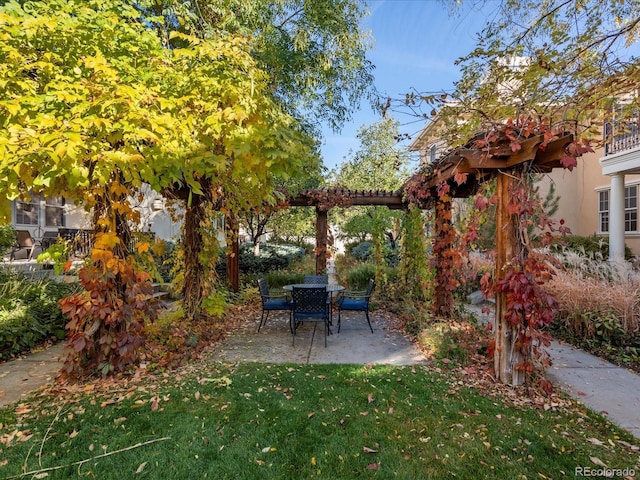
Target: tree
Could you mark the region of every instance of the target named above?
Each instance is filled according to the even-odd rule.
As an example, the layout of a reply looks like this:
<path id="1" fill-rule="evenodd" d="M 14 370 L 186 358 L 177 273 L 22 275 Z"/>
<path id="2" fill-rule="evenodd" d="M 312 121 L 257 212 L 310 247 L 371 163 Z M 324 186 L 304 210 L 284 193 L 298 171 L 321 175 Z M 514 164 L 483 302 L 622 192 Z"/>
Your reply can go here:
<path id="1" fill-rule="evenodd" d="M 402 105 L 410 105 L 428 119 L 437 113 L 441 123 L 440 133 L 452 147 L 463 143 L 475 133 L 502 123 L 507 119 L 528 118 L 552 128 L 569 128 L 578 138 L 578 145 L 587 139 L 594 144 L 602 142 L 602 117 L 615 100 L 635 92 L 640 62 L 633 47 L 640 39 L 640 11 L 636 2 L 620 2 L 616 0 L 553 0 L 546 2 L 522 2 L 515 0 L 502 0 L 480 35 L 475 49 L 457 62 L 462 67 L 462 76 L 452 93 L 415 93 L 391 103 L 392 108 Z M 629 112 L 637 109 L 640 101 L 637 96 L 625 104 Z M 434 105 L 439 108 L 428 111 Z"/>
<path id="2" fill-rule="evenodd" d="M 397 147 L 398 127 L 397 121 L 387 118 L 370 125 L 360 127 L 357 136 L 360 142 L 360 148 L 355 152 L 351 152 L 347 159 L 331 173 L 331 182 L 342 187 L 354 190 L 381 190 L 394 191 L 400 188 L 408 175 L 408 155 Z M 397 229 L 393 229 L 394 219 L 400 219 L 399 213 L 373 207 L 353 207 L 342 212 L 337 220 L 343 237 L 347 238 L 364 239 L 368 233 L 372 233 L 376 224 L 380 223 L 392 244 L 397 240 Z"/>
<path id="3" fill-rule="evenodd" d="M 298 237 L 300 242 L 311 230 L 312 217 L 301 212 L 296 212 L 297 208 L 289 209 L 286 197 L 296 196 L 301 190 L 316 188 L 322 183 L 320 164 L 316 163 L 308 163 L 305 169 L 304 174 L 281 183 L 277 190 L 280 195 L 278 202 L 274 205 L 263 204 L 246 211 L 240 213 L 240 224 L 245 227 L 254 246 L 254 256 L 259 254 L 260 239 L 263 235 L 272 233 L 281 237 Z M 302 225 L 306 221 L 309 225 Z"/>
<path id="4" fill-rule="evenodd" d="M 100 346 L 104 355 L 89 361 L 87 366 L 124 368 L 135 360 L 142 321 L 153 314 L 141 302 L 151 282 L 129 257 L 128 221 L 136 219 L 126 197 L 145 182 L 155 190 L 173 194 L 185 201 L 186 249 L 191 247 L 185 285 L 185 309 L 188 316 L 195 316 L 207 292 L 202 265 L 210 259 L 200 257 L 206 203 L 222 205 L 226 212 L 236 212 L 264 202 L 275 202 L 275 181 L 297 174 L 310 159 L 310 140 L 300 132 L 299 124 L 274 101 L 265 73 L 257 67 L 245 38 L 231 37 L 205 41 L 179 33 L 171 34 L 183 42 L 184 48 L 167 49 L 135 8 L 115 0 L 53 0 L 45 2 L 9 2 L 0 8 L 0 175 L 3 179 L 1 194 L 5 201 L 34 193 L 72 197 L 92 209 L 97 237 L 92 255 L 93 267 L 80 274 L 86 288 L 105 300 L 94 304 L 90 312 L 82 312 L 80 296 L 68 304 L 67 313 L 72 316 L 73 348 L 76 354 Z"/>
<path id="5" fill-rule="evenodd" d="M 217 37 L 232 34 L 249 35 L 253 37 L 252 52 L 260 67 L 267 72 L 275 95 L 293 113 L 314 129 L 321 122 L 325 122 L 335 130 L 339 129 L 359 105 L 361 100 L 371 95 L 373 66 L 365 57 L 371 45 L 368 32 L 363 31 L 360 21 L 366 14 L 364 0 L 326 0 L 322 1 L 290 0 L 227 0 L 221 1 L 203 0 L 188 4 L 175 0 L 165 0 L 165 6 L 171 6 L 170 12 L 181 11 L 189 7 L 189 27 L 201 37 Z"/>

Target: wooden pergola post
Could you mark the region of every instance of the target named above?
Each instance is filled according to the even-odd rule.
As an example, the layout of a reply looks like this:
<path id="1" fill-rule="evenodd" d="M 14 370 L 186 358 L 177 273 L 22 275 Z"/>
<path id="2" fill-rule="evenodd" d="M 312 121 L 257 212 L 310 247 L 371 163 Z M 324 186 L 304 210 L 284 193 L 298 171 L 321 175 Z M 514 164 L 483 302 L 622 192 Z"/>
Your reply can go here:
<path id="1" fill-rule="evenodd" d="M 229 248 L 226 255 L 226 268 L 227 278 L 231 288 L 235 292 L 239 292 L 239 223 L 236 216 L 231 214 L 225 216 L 225 224 L 227 232 L 226 236 Z"/>
<path id="2" fill-rule="evenodd" d="M 327 253 L 328 221 L 328 210 L 316 206 L 316 274 L 322 274 L 326 271 L 327 261 Z"/>
<path id="3" fill-rule="evenodd" d="M 447 318 L 451 317 L 451 310 L 453 302 L 453 298 L 452 293 L 448 285 L 453 274 L 451 270 L 452 266 L 451 249 L 455 234 L 452 223 L 452 203 L 450 199 L 444 200 L 436 196 L 435 213 L 436 217 L 433 244 L 433 249 L 435 266 L 434 311 L 435 315 L 440 317 Z"/>
<path id="4" fill-rule="evenodd" d="M 512 187 L 520 175 L 516 169 L 512 169 L 508 174 L 500 171 L 497 175 L 497 189 L 496 193 L 498 200 L 496 215 L 496 233 L 495 282 L 499 282 L 505 278 L 508 266 L 514 257 L 518 247 L 517 238 L 517 217 L 509 213 L 507 207 L 510 201 Z M 498 291 L 496 293 L 494 370 L 499 381 L 516 386 L 521 385 L 525 379 L 524 373 L 515 367 L 522 362 L 522 356 L 516 347 L 517 331 L 508 322 L 506 316 L 507 308 L 506 293 Z"/>

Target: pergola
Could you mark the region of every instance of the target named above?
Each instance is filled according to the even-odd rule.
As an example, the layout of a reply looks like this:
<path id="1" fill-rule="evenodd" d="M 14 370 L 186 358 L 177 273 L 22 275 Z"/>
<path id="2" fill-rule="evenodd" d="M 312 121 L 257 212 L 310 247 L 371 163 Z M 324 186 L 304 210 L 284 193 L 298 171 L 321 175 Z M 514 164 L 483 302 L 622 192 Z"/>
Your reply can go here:
<path id="1" fill-rule="evenodd" d="M 431 165 L 428 171 L 417 173 L 406 181 L 402 189 L 398 192 L 376 191 L 355 191 L 343 189 L 305 190 L 289 201 L 289 206 L 314 206 L 316 211 L 316 271 L 320 274 L 326 267 L 327 235 L 327 215 L 330 208 L 363 205 L 385 206 L 391 209 L 403 209 L 408 207 L 407 193 L 412 190 L 422 192 L 418 206 L 423 209 L 434 208 L 450 221 L 451 198 L 465 198 L 475 194 L 481 184 L 495 178 L 497 182 L 497 191 L 495 276 L 497 281 L 504 279 L 507 265 L 522 246 L 517 235 L 518 217 L 509 211 L 513 185 L 520 180 L 524 168 L 538 172 L 549 172 L 554 169 L 563 167 L 561 159 L 567 155 L 567 147 L 573 140 L 573 135 L 563 135 L 550 140 L 542 134 L 520 139 L 514 143 L 512 136 L 499 134 L 491 141 L 487 141 L 487 135 L 483 133 L 471 139 L 465 146 L 454 149 Z M 495 334 L 496 343 L 495 358 L 495 369 L 497 377 L 503 382 L 518 385 L 524 382 L 524 374 L 515 368 L 519 359 L 513 352 L 514 333 L 506 318 L 506 294 L 496 291 Z M 451 301 L 447 288 L 441 288 L 448 277 L 434 250 L 436 257 L 436 279 L 434 307 L 439 314 L 447 315 Z M 227 260 L 227 274 L 233 288 L 238 288 L 238 246 L 236 241 Z M 448 222 L 436 222 L 435 238 L 442 236 Z M 448 191 L 446 196 L 437 195 L 444 185 Z M 227 227 L 237 229 L 237 224 L 229 223 Z"/>

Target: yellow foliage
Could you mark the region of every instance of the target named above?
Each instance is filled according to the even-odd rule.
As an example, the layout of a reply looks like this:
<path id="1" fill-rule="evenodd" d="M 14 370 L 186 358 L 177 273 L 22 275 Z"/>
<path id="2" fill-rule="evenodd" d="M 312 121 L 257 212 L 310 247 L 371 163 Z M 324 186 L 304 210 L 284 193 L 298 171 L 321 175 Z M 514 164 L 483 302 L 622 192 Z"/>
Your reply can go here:
<path id="1" fill-rule="evenodd" d="M 97 233 L 95 241 L 95 249 L 100 250 L 99 249 L 112 251 L 120 242 L 120 239 L 112 232 L 105 233 Z"/>
<path id="2" fill-rule="evenodd" d="M 135 246 L 138 253 L 140 253 L 140 254 L 148 252 L 150 248 L 150 246 L 149 242 L 137 242 Z"/>

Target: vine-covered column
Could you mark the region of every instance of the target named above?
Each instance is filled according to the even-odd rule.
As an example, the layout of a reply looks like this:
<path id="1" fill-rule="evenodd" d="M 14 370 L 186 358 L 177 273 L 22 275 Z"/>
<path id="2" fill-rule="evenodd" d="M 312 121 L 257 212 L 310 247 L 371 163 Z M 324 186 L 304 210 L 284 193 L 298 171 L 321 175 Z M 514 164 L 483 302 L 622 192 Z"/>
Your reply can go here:
<path id="1" fill-rule="evenodd" d="M 437 197 L 435 208 L 435 224 L 433 242 L 433 260 L 435 269 L 434 310 L 435 315 L 440 317 L 447 318 L 451 316 L 453 301 L 453 291 L 457 285 L 453 273 L 454 257 L 456 253 L 454 248 L 455 238 L 455 231 L 452 221 L 452 207 L 451 198 L 447 195 Z"/>
<path id="2" fill-rule="evenodd" d="M 328 210 L 317 206 L 316 211 L 316 274 L 322 274 L 326 271 L 327 259 L 327 253 L 328 221 Z"/>
<path id="3" fill-rule="evenodd" d="M 495 237 L 496 243 L 495 276 L 496 283 L 500 284 L 506 277 L 510 262 L 514 259 L 519 248 L 518 241 L 518 217 L 510 212 L 509 206 L 511 202 L 513 185 L 520 180 L 520 174 L 514 169 L 507 174 L 500 172 L 497 177 L 497 189 L 496 232 Z M 501 381 L 515 386 L 523 384 L 525 380 L 525 373 L 516 367 L 522 363 L 522 356 L 517 345 L 518 334 L 517 325 L 511 325 L 507 318 L 508 306 L 508 292 L 498 289 L 496 293 L 494 366 L 496 378 Z"/>

